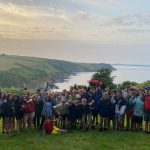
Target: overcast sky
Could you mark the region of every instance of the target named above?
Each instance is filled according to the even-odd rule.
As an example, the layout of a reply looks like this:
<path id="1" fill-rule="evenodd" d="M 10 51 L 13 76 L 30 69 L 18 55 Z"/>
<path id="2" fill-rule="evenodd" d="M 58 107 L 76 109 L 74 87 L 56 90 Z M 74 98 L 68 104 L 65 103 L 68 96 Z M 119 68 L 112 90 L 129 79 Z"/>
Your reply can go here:
<path id="1" fill-rule="evenodd" d="M 137 64 L 150 64 L 149 57 L 150 59 L 150 7 L 149 0 L 0 0 L 0 53 L 23 55 L 60 59 L 79 62 L 96 62 Z"/>

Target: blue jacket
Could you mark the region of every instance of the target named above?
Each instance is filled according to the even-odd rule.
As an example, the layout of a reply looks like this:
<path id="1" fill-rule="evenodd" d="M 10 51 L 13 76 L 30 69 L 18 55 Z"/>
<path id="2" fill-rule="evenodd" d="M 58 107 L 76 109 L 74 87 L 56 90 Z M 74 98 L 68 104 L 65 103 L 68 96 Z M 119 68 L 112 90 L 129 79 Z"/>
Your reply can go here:
<path id="1" fill-rule="evenodd" d="M 42 99 L 43 101 L 44 105 L 43 103 L 42 115 L 46 117 L 52 117 L 53 113 L 53 107 L 52 102 L 48 101 L 47 102 L 43 96 Z"/>

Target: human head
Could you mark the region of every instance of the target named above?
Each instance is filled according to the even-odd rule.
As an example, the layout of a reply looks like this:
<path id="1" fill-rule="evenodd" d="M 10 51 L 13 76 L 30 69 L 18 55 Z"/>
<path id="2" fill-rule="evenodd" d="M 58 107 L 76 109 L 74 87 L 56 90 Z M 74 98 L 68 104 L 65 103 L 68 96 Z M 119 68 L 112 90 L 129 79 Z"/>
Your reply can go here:
<path id="1" fill-rule="evenodd" d="M 108 100 L 109 99 L 109 95 L 108 92 L 104 92 L 103 96 L 103 100 Z"/>
<path id="2" fill-rule="evenodd" d="M 87 104 L 87 100 L 88 99 L 84 98 L 82 100 L 82 105 L 86 105 Z"/>
<path id="3" fill-rule="evenodd" d="M 8 94 L 7 97 L 7 101 L 11 101 L 12 99 L 12 94 Z"/>
<path id="4" fill-rule="evenodd" d="M 144 94 L 142 93 L 140 93 L 139 96 L 143 101 L 144 99 Z"/>

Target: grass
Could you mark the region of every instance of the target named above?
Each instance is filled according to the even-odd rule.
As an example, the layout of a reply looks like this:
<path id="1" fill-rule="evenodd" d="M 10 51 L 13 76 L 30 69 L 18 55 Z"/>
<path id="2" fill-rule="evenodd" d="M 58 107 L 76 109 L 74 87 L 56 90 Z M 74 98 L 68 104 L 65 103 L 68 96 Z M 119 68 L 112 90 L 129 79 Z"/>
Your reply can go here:
<path id="1" fill-rule="evenodd" d="M 58 135 L 44 135 L 38 132 L 34 129 L 31 131 L 27 131 L 20 134 L 21 133 L 16 133 L 16 132 L 8 134 L 4 134 L 0 133 L 0 149 L 5 150 L 19 150 L 17 149 L 24 150 L 76 150 L 127 150 L 149 150 L 150 148 L 150 135 L 147 135 L 142 132 L 138 133 L 128 132 L 122 132 L 112 131 L 104 132 L 100 132 L 97 130 L 93 130 L 88 132 L 78 131 L 73 131 L 71 132 Z"/>
<path id="2" fill-rule="evenodd" d="M 74 73 L 75 72 L 83 72 L 90 71 L 92 72 L 102 68 L 107 68 L 112 69 L 112 66 L 107 64 L 96 64 L 80 63 L 76 63 L 65 61 L 50 59 L 45 59 L 32 57 L 20 56 L 16 56 L 6 55 L 2 54 L 1 56 L 0 54 L 0 80 L 1 78 L 0 86 L 3 87 L 22 87 L 25 83 L 28 88 L 35 88 L 41 84 L 46 81 L 48 81 L 51 79 L 60 80 L 65 77 Z"/>

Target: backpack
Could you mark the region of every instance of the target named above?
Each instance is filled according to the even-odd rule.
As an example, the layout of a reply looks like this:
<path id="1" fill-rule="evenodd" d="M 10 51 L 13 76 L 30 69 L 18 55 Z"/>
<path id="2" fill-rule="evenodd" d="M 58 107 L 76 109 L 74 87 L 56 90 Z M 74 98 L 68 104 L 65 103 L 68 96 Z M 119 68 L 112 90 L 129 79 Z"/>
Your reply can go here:
<path id="1" fill-rule="evenodd" d="M 150 95 L 146 96 L 145 96 L 144 109 L 146 112 L 150 112 Z"/>

